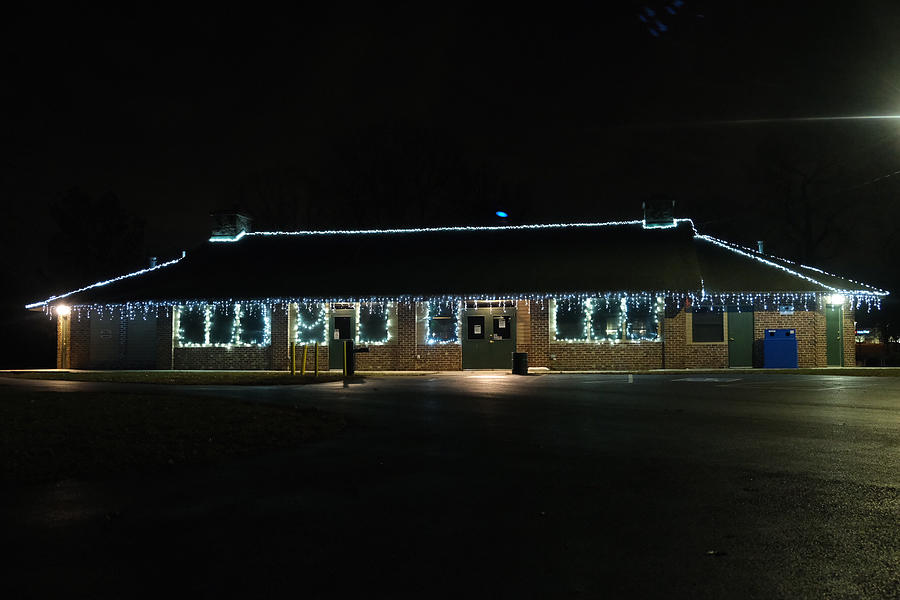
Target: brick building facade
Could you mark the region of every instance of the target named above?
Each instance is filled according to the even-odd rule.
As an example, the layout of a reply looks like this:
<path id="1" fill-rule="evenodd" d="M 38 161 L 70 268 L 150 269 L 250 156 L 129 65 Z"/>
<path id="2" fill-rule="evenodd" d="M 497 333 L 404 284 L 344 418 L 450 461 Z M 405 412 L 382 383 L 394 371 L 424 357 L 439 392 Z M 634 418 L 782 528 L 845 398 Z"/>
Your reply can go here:
<path id="1" fill-rule="evenodd" d="M 875 303 L 888 292 L 700 234 L 690 221 L 676 220 L 658 229 L 641 222 L 363 232 L 244 233 L 225 240 L 214 238 L 185 257 L 30 305 L 58 316 L 58 368 L 252 369 L 287 370 L 294 351 L 299 369 L 306 349 L 305 369 L 323 371 L 341 366 L 344 339 L 368 349 L 357 355 L 357 370 L 459 370 L 465 368 L 509 368 L 513 351 L 527 353 L 529 365 L 557 370 L 634 370 L 750 366 L 756 364 L 766 329 L 789 329 L 796 333 L 798 366 L 855 365 L 854 310 L 862 303 Z M 393 269 L 319 270 L 292 280 L 270 256 L 338 254 L 367 265 L 374 256 Z M 483 256 L 502 255 L 507 248 L 518 248 L 516 258 L 482 269 Z M 453 261 L 447 261 L 446 248 L 454 248 Z"/>

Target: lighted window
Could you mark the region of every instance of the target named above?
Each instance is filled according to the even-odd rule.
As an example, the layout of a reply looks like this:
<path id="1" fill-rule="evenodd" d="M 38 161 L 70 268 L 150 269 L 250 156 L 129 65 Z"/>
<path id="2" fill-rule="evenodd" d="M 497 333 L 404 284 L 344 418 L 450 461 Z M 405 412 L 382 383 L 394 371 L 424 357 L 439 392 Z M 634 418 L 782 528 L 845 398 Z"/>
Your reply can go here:
<path id="1" fill-rule="evenodd" d="M 622 339 L 623 317 L 621 306 L 621 301 L 617 298 L 612 299 L 604 298 L 597 298 L 592 301 L 591 324 L 591 337 L 595 340 L 618 340 Z"/>
<path id="2" fill-rule="evenodd" d="M 723 312 L 721 309 L 709 308 L 694 308 L 692 315 L 692 340 L 694 343 L 703 342 L 724 342 L 724 323 Z"/>
<path id="3" fill-rule="evenodd" d="M 652 341 L 658 339 L 658 317 L 655 308 L 651 307 L 640 307 L 637 306 L 628 308 L 626 318 L 626 339 L 633 340 Z"/>
<path id="4" fill-rule="evenodd" d="M 180 343 L 184 344 L 201 345 L 205 343 L 206 321 L 206 305 L 187 307 L 184 306 L 180 307 L 178 313 L 178 334 Z"/>
<path id="5" fill-rule="evenodd" d="M 210 307 L 209 343 L 215 345 L 223 345 L 232 344 L 234 340 L 235 310 L 233 305 L 217 305 Z"/>
<path id="6" fill-rule="evenodd" d="M 428 305 L 428 330 L 425 342 L 431 344 L 438 343 L 457 342 L 459 338 L 458 331 L 458 303 L 451 301 L 430 301 Z"/>
<path id="7" fill-rule="evenodd" d="M 295 341 L 300 344 L 326 343 L 326 312 L 324 304 L 298 304 L 296 308 L 295 333 Z"/>
<path id="8" fill-rule="evenodd" d="M 239 343 L 243 345 L 267 345 L 270 338 L 270 315 L 267 307 L 258 305 L 240 305 L 239 322 Z"/>
<path id="9" fill-rule="evenodd" d="M 565 299 L 556 301 L 555 320 L 555 338 L 558 340 L 587 340 L 586 317 L 586 311 L 583 300 L 579 299 Z"/>
<path id="10" fill-rule="evenodd" d="M 384 303 L 361 303 L 359 309 L 359 339 L 360 343 L 383 343 L 388 341 L 389 337 L 389 306 Z"/>

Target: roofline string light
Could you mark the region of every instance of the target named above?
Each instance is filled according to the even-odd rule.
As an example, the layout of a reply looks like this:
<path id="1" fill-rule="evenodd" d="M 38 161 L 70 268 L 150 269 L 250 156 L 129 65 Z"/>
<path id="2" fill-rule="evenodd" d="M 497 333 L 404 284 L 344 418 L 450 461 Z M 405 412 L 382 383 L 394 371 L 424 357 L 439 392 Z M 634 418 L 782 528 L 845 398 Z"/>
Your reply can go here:
<path id="1" fill-rule="evenodd" d="M 462 226 L 423 228 L 352 230 L 267 232 L 242 232 L 233 237 L 209 239 L 218 242 L 236 242 L 245 237 L 254 236 L 313 236 L 403 234 L 441 232 L 505 231 L 603 227 L 635 225 L 647 226 L 644 220 L 628 220 L 587 223 L 514 225 L 510 226 Z M 673 224 L 661 228 L 677 227 L 681 223 L 690 223 L 695 237 L 780 270 L 820 286 L 833 293 L 841 293 L 849 297 L 854 305 L 860 305 L 860 300 L 871 308 L 872 302 L 880 308 L 880 298 L 890 293 L 849 279 L 846 280 L 871 288 L 867 290 L 852 290 L 838 288 L 772 261 L 756 251 L 733 244 L 708 235 L 701 235 L 690 218 L 673 219 Z M 29 309 L 40 307 L 48 308 L 51 302 L 85 291 L 170 266 L 180 261 L 186 255 L 182 252 L 182 256 L 158 265 L 99 282 L 25 306 Z M 775 297 L 793 292 L 739 292 L 709 295 L 701 282 L 700 298 L 748 298 Z M 365 301 L 369 302 L 382 301 L 404 302 L 425 300 L 428 296 L 399 295 L 394 297 L 376 298 L 350 298 L 343 300 L 348 302 Z M 513 296 L 518 299 L 560 298 L 571 297 L 571 294 L 526 293 Z M 685 295 L 695 298 L 695 291 L 632 292 L 607 292 L 607 294 L 642 294 Z M 437 297 L 457 300 L 497 298 L 504 295 L 491 294 L 457 295 Z M 184 302 L 184 300 L 159 302 L 147 301 L 159 306 L 173 306 Z M 291 298 L 273 300 L 278 304 L 298 301 L 307 302 L 312 300 Z M 815 268 L 799 265 L 831 277 L 846 279 Z M 321 298 L 313 301 L 329 302 L 342 300 Z M 814 295 L 822 291 L 800 293 L 806 296 Z M 790 260 L 771 257 L 792 264 L 797 264 Z M 596 291 L 581 295 L 597 296 Z"/>
<path id="2" fill-rule="evenodd" d="M 745 250 L 733 246 L 728 243 L 711 236 L 706 235 L 696 234 L 695 238 L 709 242 L 736 253 L 752 259 L 756 260 L 769 266 L 777 268 L 787 273 L 797 277 L 811 282 L 833 292 L 840 292 L 855 296 L 863 295 L 880 296 L 888 295 L 888 292 L 874 288 L 872 289 L 878 291 L 862 290 L 848 290 L 829 285 L 812 277 L 806 275 L 765 258 L 757 253 L 752 253 L 749 249 Z"/>
<path id="3" fill-rule="evenodd" d="M 246 233 L 246 237 L 261 236 L 318 236 L 341 235 L 368 235 L 455 232 L 501 231 L 580 228 L 632 225 L 643 225 L 643 220 L 627 220 L 623 221 L 543 224 L 480 226 L 455 226 L 424 228 L 398 228 L 354 230 L 326 230 L 318 231 L 314 230 L 298 231 L 263 231 Z M 226 239 L 222 238 L 215 241 L 239 241 L 236 239 Z"/>
<path id="4" fill-rule="evenodd" d="M 725 307 L 734 306 L 738 310 L 777 310 L 780 306 L 802 305 L 805 310 L 822 309 L 834 293 L 840 293 L 855 308 L 865 305 L 869 310 L 880 307 L 881 297 L 870 293 L 854 295 L 845 291 L 771 292 L 748 291 L 719 293 L 707 291 L 705 295 L 699 290 L 657 290 L 653 291 L 584 292 L 568 293 L 529 293 L 511 294 L 507 293 L 448 295 L 408 295 L 369 297 L 364 296 L 333 298 L 274 297 L 255 299 L 152 300 L 121 303 L 72 305 L 71 310 L 77 318 L 120 314 L 130 319 L 155 317 L 160 308 L 168 313 L 174 308 L 212 305 L 217 306 L 230 306 L 236 303 L 249 306 L 278 307 L 286 312 L 291 304 L 346 303 L 394 303 L 408 305 L 425 302 L 451 303 L 492 301 L 503 297 L 509 302 L 526 301 L 542 303 L 552 300 L 576 300 L 597 299 L 614 300 L 625 299 L 627 307 L 647 307 L 662 298 L 666 306 L 680 309 L 690 301 L 691 306 Z M 50 318 L 53 311 L 49 305 L 43 308 Z"/>
<path id="5" fill-rule="evenodd" d="M 817 272 L 829 277 L 846 280 L 872 289 L 868 293 L 881 296 L 888 296 L 890 292 L 846 277 L 833 274 L 816 267 L 809 266 L 792 260 L 773 255 L 769 255 L 747 247 L 707 235 L 700 234 L 695 230 L 695 237 L 715 243 L 737 253 L 745 255 L 765 263 L 765 264 L 779 268 L 797 276 L 802 277 L 823 286 L 828 287 L 827 285 L 814 279 L 803 275 L 785 267 L 762 257 L 766 257 L 785 262 L 796 266 L 800 268 L 807 269 Z M 858 290 L 857 293 L 866 293 L 866 290 Z"/>
<path id="6" fill-rule="evenodd" d="M 97 282 L 84 287 L 51 297 L 43 301 L 32 303 L 25 306 L 26 309 L 35 308 L 46 305 L 51 302 L 91 289 L 104 286 L 117 281 L 145 274 L 149 272 L 161 269 L 175 264 L 185 257 L 187 253 L 183 253 L 181 257 L 176 258 L 161 264 L 123 275 L 103 281 Z"/>

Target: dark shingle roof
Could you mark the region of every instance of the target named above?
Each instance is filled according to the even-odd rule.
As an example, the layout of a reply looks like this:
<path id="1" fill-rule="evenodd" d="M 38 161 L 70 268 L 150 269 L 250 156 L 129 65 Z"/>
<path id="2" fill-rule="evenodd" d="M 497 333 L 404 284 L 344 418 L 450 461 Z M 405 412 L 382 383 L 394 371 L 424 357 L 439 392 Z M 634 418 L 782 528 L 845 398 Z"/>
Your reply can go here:
<path id="1" fill-rule="evenodd" d="M 231 243 L 207 242 L 171 264 L 65 295 L 67 304 L 103 304 L 143 301 L 288 298 L 333 299 L 447 295 L 500 297 L 570 293 L 663 291 L 682 292 L 823 292 L 840 291 L 884 295 L 881 290 L 699 235 L 688 220 L 680 220 L 677 227 L 645 230 L 641 222 L 493 228 L 446 228 L 381 232 L 349 232 L 253 233 Z M 63 296 L 59 296 L 29 306 L 40 306 Z"/>

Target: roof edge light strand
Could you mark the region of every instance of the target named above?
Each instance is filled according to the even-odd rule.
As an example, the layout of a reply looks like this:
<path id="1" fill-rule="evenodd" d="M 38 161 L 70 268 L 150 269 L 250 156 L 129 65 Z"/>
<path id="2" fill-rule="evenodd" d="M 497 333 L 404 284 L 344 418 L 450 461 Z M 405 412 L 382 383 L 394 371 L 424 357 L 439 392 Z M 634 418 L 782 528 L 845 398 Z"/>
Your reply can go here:
<path id="1" fill-rule="evenodd" d="M 554 229 L 599 227 L 633 225 L 643 225 L 643 220 L 626 220 L 624 221 L 544 224 L 483 226 L 455 226 L 424 228 L 399 228 L 352 230 L 332 230 L 282 231 L 264 231 L 245 233 L 247 237 L 258 236 L 318 236 L 341 235 L 366 235 L 453 232 L 504 231 Z M 220 238 L 214 241 L 238 241 L 242 236 L 238 235 L 233 239 Z M 688 219 L 679 219 L 678 222 L 691 221 Z"/>
<path id="2" fill-rule="evenodd" d="M 149 267 L 144 269 L 112 278 L 107 280 L 97 282 L 68 292 L 51 297 L 45 300 L 29 304 L 24 307 L 30 309 L 48 305 L 50 302 L 71 296 L 71 295 L 91 289 L 104 286 L 114 282 L 129 278 L 138 276 L 176 264 L 187 255 L 183 252 L 182 256 L 160 264 L 153 267 Z"/>

